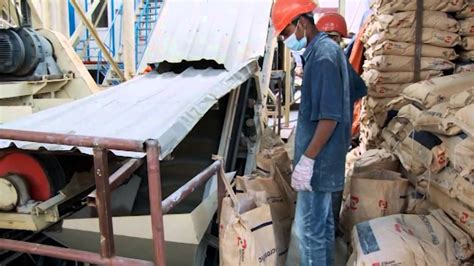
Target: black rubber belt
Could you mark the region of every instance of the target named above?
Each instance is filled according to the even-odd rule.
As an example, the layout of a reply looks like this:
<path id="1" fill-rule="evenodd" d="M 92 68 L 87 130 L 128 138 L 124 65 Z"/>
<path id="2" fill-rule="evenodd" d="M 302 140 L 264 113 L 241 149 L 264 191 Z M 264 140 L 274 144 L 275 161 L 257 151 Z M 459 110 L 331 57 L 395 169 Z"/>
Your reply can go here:
<path id="1" fill-rule="evenodd" d="M 423 17 L 424 13 L 423 11 L 424 5 L 424 1 L 422 0 L 417 0 L 416 12 L 415 37 L 415 50 L 414 71 L 414 82 L 416 82 L 420 81 L 421 62 L 422 50 L 422 44 Z"/>

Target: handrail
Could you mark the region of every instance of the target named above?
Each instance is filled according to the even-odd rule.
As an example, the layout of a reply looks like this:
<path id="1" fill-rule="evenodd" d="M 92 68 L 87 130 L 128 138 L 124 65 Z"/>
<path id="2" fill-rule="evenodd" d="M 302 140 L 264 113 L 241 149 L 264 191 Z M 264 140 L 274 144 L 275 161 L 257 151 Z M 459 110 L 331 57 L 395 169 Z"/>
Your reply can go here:
<path id="1" fill-rule="evenodd" d="M 144 8 L 141 10 L 140 14 L 137 19 L 135 27 L 136 36 L 135 37 L 135 56 L 136 68 L 138 69 L 143 58 L 144 52 L 139 50 L 141 46 L 139 45 L 140 39 L 140 27 L 143 23 L 145 28 L 143 33 L 144 37 L 144 43 L 143 47 L 146 48 L 150 40 L 151 35 L 157 23 L 159 5 L 160 1 L 156 0 L 146 0 L 144 4 Z M 149 10 L 151 4 L 154 4 L 153 9 L 153 14 L 150 14 Z M 153 21 L 153 25 L 149 25 L 151 21 Z"/>
<path id="2" fill-rule="evenodd" d="M 99 221 L 100 239 L 100 255 L 93 252 L 87 252 L 74 249 L 68 249 L 46 245 L 30 243 L 26 241 L 19 241 L 0 238 L 0 249 L 52 257 L 68 260 L 111 265 L 145 265 L 149 262 L 116 256 L 111 209 L 111 190 L 125 180 L 125 175 L 131 175 L 142 162 L 137 160 L 131 159 L 113 173 L 109 174 L 109 165 L 108 154 L 110 149 L 126 151 L 146 151 L 146 162 L 147 170 L 154 257 L 155 265 L 166 266 L 164 230 L 163 215 L 168 212 L 197 188 L 202 185 L 213 175 L 217 175 L 218 215 L 220 211 L 220 206 L 225 193 L 222 172 L 222 161 L 216 161 L 181 187 L 166 199 L 162 200 L 160 163 L 159 159 L 160 147 L 158 141 L 153 139 L 145 141 L 65 134 L 5 129 L 0 129 L 0 139 L 16 140 L 40 143 L 46 143 L 79 147 L 88 147 L 93 148 L 94 171 L 96 191 L 94 195 Z"/>

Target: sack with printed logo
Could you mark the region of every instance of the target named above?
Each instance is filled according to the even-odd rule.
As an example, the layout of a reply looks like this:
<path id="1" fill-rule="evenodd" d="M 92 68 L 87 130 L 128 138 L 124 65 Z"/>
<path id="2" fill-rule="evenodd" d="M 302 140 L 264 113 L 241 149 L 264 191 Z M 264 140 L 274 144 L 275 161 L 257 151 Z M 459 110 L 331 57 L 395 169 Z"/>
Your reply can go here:
<path id="1" fill-rule="evenodd" d="M 229 197 L 224 198 L 222 202 L 222 207 L 220 215 L 219 236 L 219 251 L 220 265 L 224 266 L 245 265 L 249 266 L 258 265 L 277 265 L 277 257 L 278 257 L 271 211 L 270 207 L 267 202 L 267 198 L 265 192 L 243 193 L 237 195 L 233 192 L 232 188 L 226 179 L 222 178 Z"/>
<path id="2" fill-rule="evenodd" d="M 403 90 L 404 89 L 410 85 L 411 85 L 411 83 L 407 83 L 405 84 L 383 84 L 369 85 L 368 88 L 368 96 L 370 96 L 376 98 L 386 98 L 399 96 L 399 95 Z"/>
<path id="3" fill-rule="evenodd" d="M 455 68 L 454 74 L 461 73 L 470 72 L 474 72 L 474 63 L 458 63 Z"/>
<path id="4" fill-rule="evenodd" d="M 459 26 L 460 24 L 459 34 L 462 36 L 474 36 L 474 17 L 473 17 L 460 21 Z"/>
<path id="5" fill-rule="evenodd" d="M 275 236 L 278 257 L 278 261 L 277 265 L 285 265 L 290 237 L 291 226 L 294 216 L 296 194 L 288 183 L 283 178 L 279 172 L 278 168 L 272 165 L 270 174 L 266 175 L 264 173 L 258 174 L 253 174 L 249 176 L 238 176 L 236 180 L 236 186 L 237 192 L 246 193 L 252 193 L 262 191 L 266 193 L 266 199 L 271 211 Z"/>
<path id="6" fill-rule="evenodd" d="M 389 14 L 402 11 L 416 11 L 416 1 L 408 0 L 375 0 L 373 4 L 372 8 L 381 14 Z M 461 10 L 464 6 L 464 1 L 460 0 L 424 0 L 423 3 L 423 9 L 426 10 L 448 12 L 456 12 Z"/>
<path id="7" fill-rule="evenodd" d="M 357 224 L 352 232 L 353 260 L 353 265 L 447 265 L 451 266 L 458 265 L 456 258 L 455 243 L 449 232 L 434 216 L 430 215 L 397 214 L 372 220 Z"/>
<path id="8" fill-rule="evenodd" d="M 414 70 L 414 57 L 409 56 L 387 55 L 380 55 L 368 60 L 364 64 L 364 69 L 373 69 L 384 72 L 408 72 Z M 422 57 L 420 61 L 420 70 L 437 70 L 441 71 L 444 70 L 453 69 L 455 65 L 448 60 L 440 58 L 428 57 Z"/>
<path id="9" fill-rule="evenodd" d="M 436 187 L 430 186 L 429 190 L 425 193 L 428 195 L 428 199 L 435 205 L 442 209 L 446 214 L 452 218 L 457 225 L 472 237 L 474 237 L 474 212 L 467 206 L 457 199 L 449 197 Z"/>
<path id="10" fill-rule="evenodd" d="M 414 82 L 414 76 L 413 72 L 381 72 L 374 69 L 369 69 L 364 71 L 361 77 L 365 82 L 369 86 L 380 84 L 399 84 L 410 83 Z M 441 71 L 431 70 L 426 71 L 420 71 L 420 78 L 423 80 L 428 79 L 434 77 L 438 77 L 442 75 Z"/>
<path id="11" fill-rule="evenodd" d="M 405 211 L 402 213 L 424 215 L 429 214 L 430 210 L 434 209 L 435 207 L 427 200 L 425 195 L 419 191 L 413 186 L 410 184 L 407 191 L 407 207 Z"/>
<path id="12" fill-rule="evenodd" d="M 404 42 L 413 43 L 415 39 L 416 34 L 415 27 L 409 28 L 390 28 L 382 32 L 376 33 L 371 34 L 370 36 L 366 36 L 367 40 L 365 43 L 365 47 L 370 47 L 388 40 L 400 42 Z M 453 47 L 459 44 L 461 39 L 459 34 L 451 32 L 428 28 L 423 28 L 422 37 L 422 43 L 446 48 Z"/>
<path id="13" fill-rule="evenodd" d="M 428 109 L 434 105 L 443 102 L 449 101 L 450 97 L 473 87 L 473 83 L 474 73 L 463 73 L 442 77 L 438 77 L 423 81 L 413 84 L 403 90 L 402 94 L 407 100 L 412 102 L 423 108 Z"/>
<path id="14" fill-rule="evenodd" d="M 467 138 L 458 144 L 455 148 L 454 156 L 453 161 L 454 168 L 461 172 L 461 176 L 471 176 L 474 172 L 474 138 L 470 137 L 472 138 Z"/>
<path id="15" fill-rule="evenodd" d="M 471 2 L 467 4 L 464 8 L 456 13 L 456 18 L 459 19 L 464 19 L 472 17 L 474 17 L 474 2 L 473 4 L 471 0 Z"/>
<path id="16" fill-rule="evenodd" d="M 411 28 L 416 22 L 416 11 L 406 11 L 404 12 L 400 12 L 389 14 L 382 14 L 373 16 L 372 26 L 370 28 L 379 32 L 386 30 L 390 28 Z M 432 28 L 440 30 L 452 32 L 456 32 L 459 30 L 459 26 L 458 21 L 454 19 L 449 17 L 445 12 L 433 11 L 424 11 L 423 18 L 423 27 L 428 28 Z"/>
<path id="17" fill-rule="evenodd" d="M 365 51 L 365 55 L 369 60 L 376 56 L 385 55 L 415 56 L 415 51 L 416 45 L 413 43 L 400 42 L 390 41 L 385 41 L 381 43 L 371 47 Z M 453 48 L 444 48 L 432 45 L 424 44 L 422 47 L 422 57 L 434 57 L 441 58 L 449 60 L 455 60 L 458 56 Z"/>
<path id="18" fill-rule="evenodd" d="M 386 170 L 374 170 L 370 171 L 351 175 L 350 196 L 346 201 L 341 216 L 341 226 L 346 232 L 350 232 L 355 224 L 375 218 L 400 213 L 406 208 L 407 200 L 406 196 L 408 185 L 408 180 L 402 177 L 400 173 Z"/>
<path id="19" fill-rule="evenodd" d="M 463 37 L 461 42 L 461 46 L 466 50 L 474 50 L 474 36 L 469 36 L 467 37 Z"/>
<path id="20" fill-rule="evenodd" d="M 413 124 L 414 124 L 416 130 L 423 131 L 427 131 L 432 133 L 445 135 L 452 136 L 457 135 L 461 133 L 461 128 L 452 123 L 448 122 L 448 118 L 453 116 L 453 113 L 449 112 L 449 108 L 450 104 L 447 102 L 437 104 L 427 110 L 421 110 Z"/>
<path id="21" fill-rule="evenodd" d="M 399 158 L 402 165 L 406 170 L 418 176 L 428 170 L 432 173 L 437 173 L 446 167 L 448 162 L 446 147 L 441 138 L 427 131 L 412 131 L 410 134 L 393 147 L 393 151 L 398 158 Z"/>

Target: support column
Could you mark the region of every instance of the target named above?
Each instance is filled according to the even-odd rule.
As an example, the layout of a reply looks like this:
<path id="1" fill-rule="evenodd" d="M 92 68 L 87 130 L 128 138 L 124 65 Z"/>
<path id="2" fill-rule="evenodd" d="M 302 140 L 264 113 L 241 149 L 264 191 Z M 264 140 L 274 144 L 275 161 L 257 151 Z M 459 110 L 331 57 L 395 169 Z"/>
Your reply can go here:
<path id="1" fill-rule="evenodd" d="M 123 48 L 124 64 L 124 74 L 127 79 L 131 79 L 135 74 L 136 65 L 135 58 L 135 34 L 134 25 L 135 21 L 134 6 L 134 1 L 123 1 L 123 44 L 124 50 Z"/>

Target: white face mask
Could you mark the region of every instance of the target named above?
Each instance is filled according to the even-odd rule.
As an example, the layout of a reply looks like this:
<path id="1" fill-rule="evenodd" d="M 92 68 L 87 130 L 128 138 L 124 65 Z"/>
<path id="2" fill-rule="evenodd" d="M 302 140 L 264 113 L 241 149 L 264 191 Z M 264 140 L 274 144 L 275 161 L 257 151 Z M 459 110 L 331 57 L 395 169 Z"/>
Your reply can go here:
<path id="1" fill-rule="evenodd" d="M 298 40 L 296 36 L 296 33 L 294 33 L 288 37 L 284 42 L 285 45 L 290 49 L 294 51 L 298 51 L 306 47 L 307 43 L 307 39 L 305 35 L 302 39 Z"/>
<path id="2" fill-rule="evenodd" d="M 298 40 L 296 36 L 296 31 L 285 40 L 284 43 L 289 49 L 295 51 L 299 51 L 304 48 L 305 48 L 307 44 L 306 31 L 305 29 L 304 34 L 304 35 L 302 39 Z M 299 21 L 297 22 L 296 28 L 298 27 Z"/>

